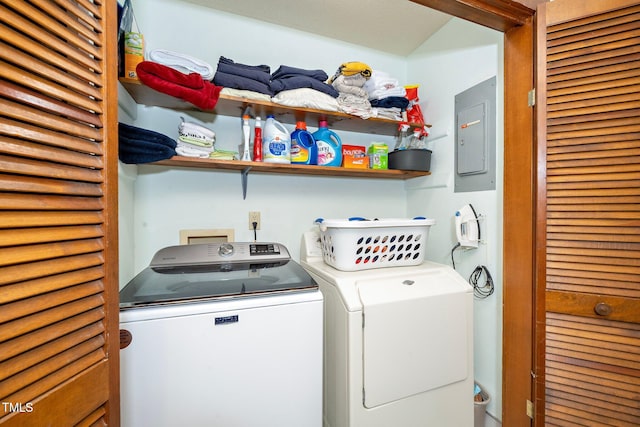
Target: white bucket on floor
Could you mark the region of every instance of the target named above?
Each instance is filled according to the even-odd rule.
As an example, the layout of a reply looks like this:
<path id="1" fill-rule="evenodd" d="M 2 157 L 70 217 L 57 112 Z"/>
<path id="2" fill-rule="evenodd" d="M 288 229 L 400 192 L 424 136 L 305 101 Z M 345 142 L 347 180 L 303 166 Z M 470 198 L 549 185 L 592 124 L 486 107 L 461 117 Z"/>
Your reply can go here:
<path id="1" fill-rule="evenodd" d="M 476 401 L 474 398 L 474 427 L 485 427 L 485 423 L 486 413 L 487 406 L 490 401 L 490 396 L 482 386 L 476 382 L 474 383 L 480 387 L 480 391 L 479 395 L 482 397 L 482 401 Z"/>

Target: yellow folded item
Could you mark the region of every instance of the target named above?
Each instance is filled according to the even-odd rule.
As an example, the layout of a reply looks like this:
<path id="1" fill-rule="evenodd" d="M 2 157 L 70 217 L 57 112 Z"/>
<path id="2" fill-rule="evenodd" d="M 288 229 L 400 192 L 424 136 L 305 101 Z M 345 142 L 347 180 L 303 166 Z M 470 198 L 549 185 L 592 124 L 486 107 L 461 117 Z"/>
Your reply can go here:
<path id="1" fill-rule="evenodd" d="M 367 64 L 360 62 L 348 62 L 341 64 L 339 70 L 340 74 L 347 76 L 358 74 L 360 74 L 367 78 L 371 77 L 372 73 L 372 69 Z"/>
<path id="2" fill-rule="evenodd" d="M 209 158 L 213 159 L 224 160 L 237 160 L 238 158 L 238 153 L 233 151 L 221 150 L 217 149 L 210 153 Z"/>
<path id="3" fill-rule="evenodd" d="M 371 77 L 372 73 L 372 69 L 367 64 L 360 62 L 346 62 L 341 64 L 336 73 L 326 82 L 331 85 L 335 79 L 340 75 L 349 76 L 360 74 L 367 79 Z"/>

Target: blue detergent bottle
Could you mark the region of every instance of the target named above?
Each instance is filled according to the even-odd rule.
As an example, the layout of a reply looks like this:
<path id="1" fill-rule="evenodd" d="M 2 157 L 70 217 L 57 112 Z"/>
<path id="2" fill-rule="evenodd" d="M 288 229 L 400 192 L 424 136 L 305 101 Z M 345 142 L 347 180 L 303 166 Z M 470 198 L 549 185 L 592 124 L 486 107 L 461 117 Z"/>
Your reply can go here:
<path id="1" fill-rule="evenodd" d="M 342 163 L 342 143 L 340 137 L 334 132 L 328 128 L 327 120 L 320 120 L 318 130 L 312 134 L 317 146 L 317 164 L 320 166 L 329 166 L 340 167 Z"/>
<path id="2" fill-rule="evenodd" d="M 306 123 L 303 121 L 297 121 L 295 130 L 291 135 L 291 163 L 296 164 L 317 165 L 317 147 L 312 134 L 307 131 Z"/>

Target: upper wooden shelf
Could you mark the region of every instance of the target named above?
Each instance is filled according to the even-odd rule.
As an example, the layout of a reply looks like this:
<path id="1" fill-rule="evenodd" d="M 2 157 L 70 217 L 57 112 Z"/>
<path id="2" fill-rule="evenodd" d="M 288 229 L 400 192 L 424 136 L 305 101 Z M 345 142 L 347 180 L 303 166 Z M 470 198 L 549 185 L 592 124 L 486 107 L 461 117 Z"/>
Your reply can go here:
<path id="1" fill-rule="evenodd" d="M 313 127 L 318 125 L 319 120 L 327 120 L 329 127 L 335 130 L 348 131 L 389 136 L 395 136 L 398 132 L 398 122 L 393 120 L 378 118 L 363 119 L 359 117 L 340 112 L 335 112 L 305 108 L 291 107 L 264 101 L 221 94 L 214 110 L 208 112 L 228 116 L 241 117 L 247 107 L 251 107 L 253 115 L 265 117 L 272 113 L 281 123 L 294 124 L 298 121 L 305 121 L 308 125 Z M 203 111 L 191 104 L 180 99 L 157 91 L 135 80 L 121 78 L 120 82 L 138 104 L 163 107 L 178 110 L 192 110 Z M 421 124 L 411 124 L 415 127 Z"/>

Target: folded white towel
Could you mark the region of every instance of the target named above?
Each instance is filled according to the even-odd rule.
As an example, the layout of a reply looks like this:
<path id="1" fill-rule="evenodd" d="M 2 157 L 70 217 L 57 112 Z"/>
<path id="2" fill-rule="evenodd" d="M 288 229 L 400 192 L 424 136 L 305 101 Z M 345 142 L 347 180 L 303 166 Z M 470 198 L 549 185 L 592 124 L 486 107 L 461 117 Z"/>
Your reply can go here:
<path id="1" fill-rule="evenodd" d="M 405 97 L 406 93 L 405 88 L 401 87 L 394 87 L 396 88 L 382 89 L 376 89 L 368 93 L 368 99 L 370 100 L 387 98 L 392 96 L 397 97 Z"/>
<path id="2" fill-rule="evenodd" d="M 203 149 L 190 144 L 186 144 L 178 139 L 175 150 L 178 155 L 187 157 L 208 158 L 213 150 L 212 148 L 208 149 Z"/>
<path id="3" fill-rule="evenodd" d="M 395 96 L 402 97 L 406 95 L 406 91 L 403 86 L 400 85 L 398 79 L 392 77 L 387 73 L 382 71 L 374 70 L 371 77 L 367 81 L 364 86 L 364 88 L 368 94 L 368 98 L 372 100 L 385 98 L 391 96 Z"/>
<path id="4" fill-rule="evenodd" d="M 281 91 L 274 96 L 271 100 L 274 103 L 294 107 L 310 108 L 328 111 L 338 111 L 338 102 L 334 97 L 314 89 L 308 88 L 298 88 L 289 90 Z"/>
<path id="5" fill-rule="evenodd" d="M 181 135 L 188 136 L 210 140 L 215 140 L 215 132 L 211 130 L 204 126 L 194 122 L 187 121 L 181 116 L 181 122 L 179 125 L 178 130 Z"/>
<path id="6" fill-rule="evenodd" d="M 149 60 L 169 67 L 186 74 L 197 73 L 201 75 L 203 79 L 209 81 L 213 79 L 214 75 L 214 70 L 212 66 L 204 61 L 184 54 L 162 49 L 154 49 L 149 52 L 148 57 Z"/>

